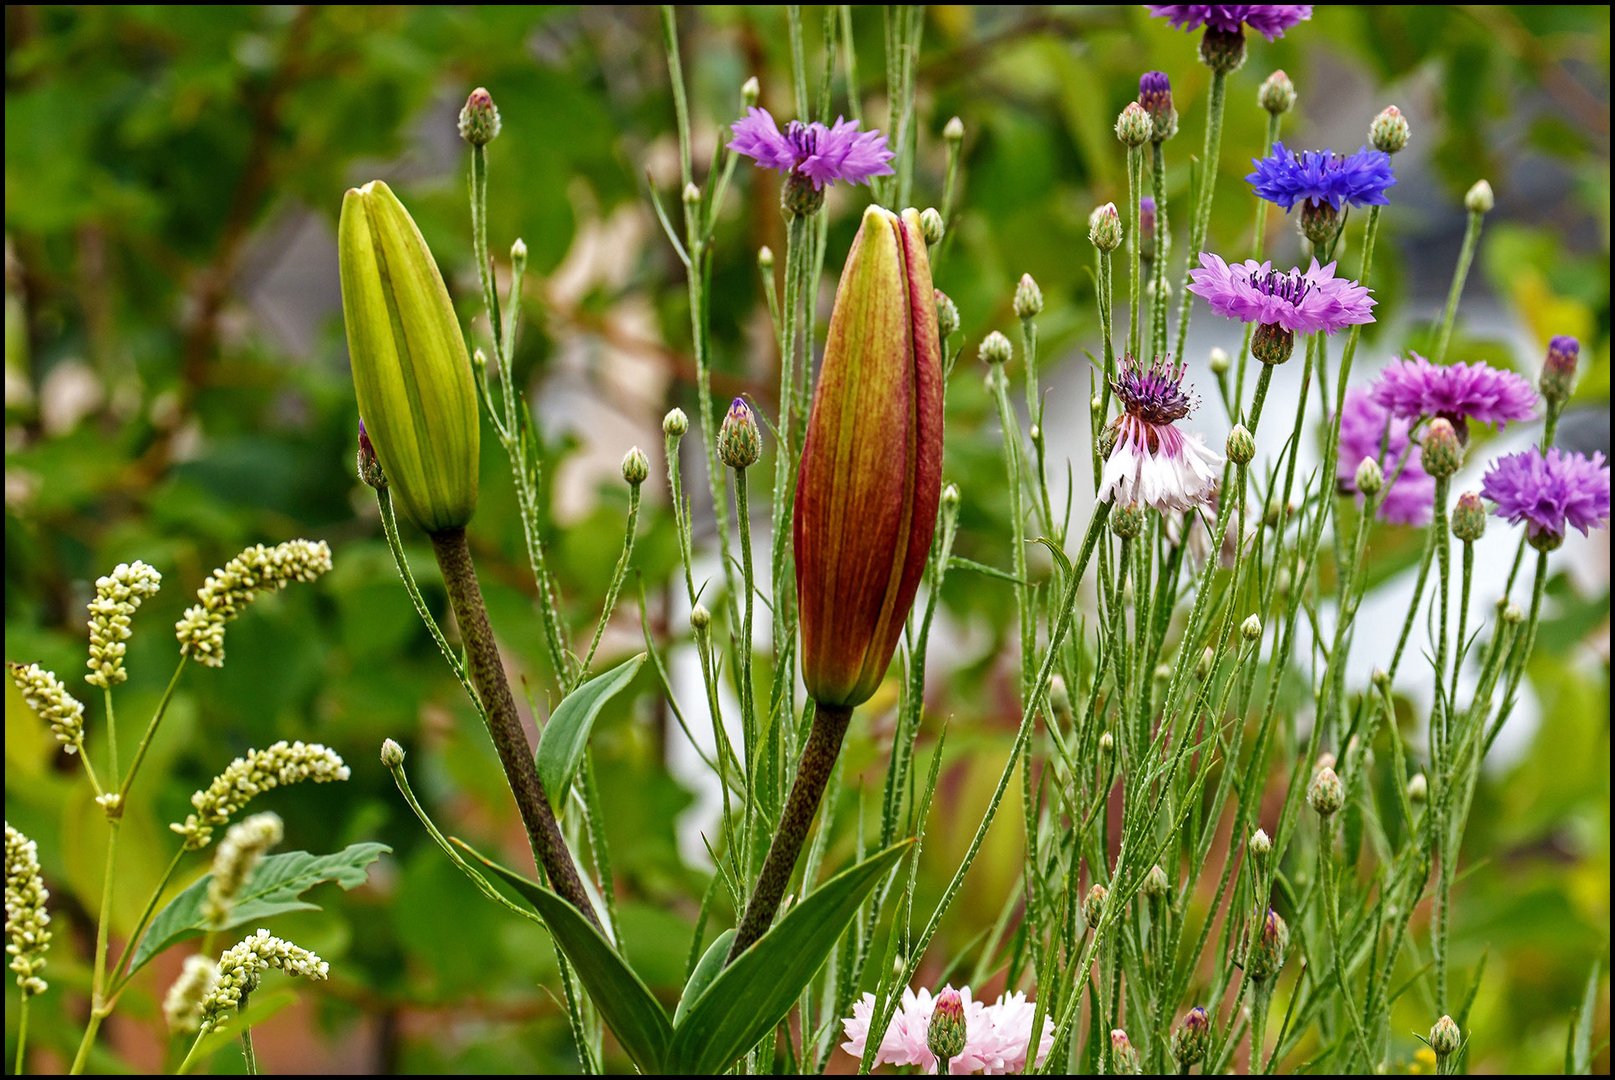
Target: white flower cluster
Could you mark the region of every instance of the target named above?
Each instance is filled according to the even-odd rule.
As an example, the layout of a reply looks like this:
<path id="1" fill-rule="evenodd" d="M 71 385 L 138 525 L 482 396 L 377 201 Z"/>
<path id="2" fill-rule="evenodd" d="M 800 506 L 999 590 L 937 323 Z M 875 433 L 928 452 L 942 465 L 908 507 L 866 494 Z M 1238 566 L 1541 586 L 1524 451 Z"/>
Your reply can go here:
<path id="1" fill-rule="evenodd" d="M 338 754 L 323 745 L 281 740 L 262 750 L 250 750 L 246 756 L 235 760 L 204 789 L 193 794 L 191 802 L 195 810 L 183 823 L 171 824 L 170 828 L 184 838 L 186 850 L 198 850 L 210 842 L 215 828 L 226 823 L 232 815 L 260 793 L 303 781 L 321 783 L 349 779 L 350 771 Z"/>
<path id="2" fill-rule="evenodd" d="M 165 997 L 163 1007 L 164 1016 L 171 1033 L 194 1034 L 201 1028 L 204 1001 L 213 991 L 218 981 L 218 967 L 214 961 L 202 955 L 190 955 L 186 960 L 181 973 L 175 980 Z"/>
<path id="3" fill-rule="evenodd" d="M 126 681 L 127 677 L 123 664 L 127 642 L 131 635 L 131 619 L 143 600 L 156 594 L 161 584 L 161 574 L 146 563 L 138 561 L 131 564 L 121 563 L 109 574 L 96 581 L 96 597 L 88 606 L 90 639 L 87 682 L 105 689 Z"/>
<path id="4" fill-rule="evenodd" d="M 328 977 L 329 966 L 314 953 L 271 935 L 267 929 L 260 930 L 223 953 L 218 963 L 216 981 L 201 1001 L 201 1028 L 209 1030 L 216 1026 L 225 1014 L 238 1008 L 243 997 L 255 990 L 264 971 L 271 967 L 314 980 L 322 980 Z"/>
<path id="5" fill-rule="evenodd" d="M 224 929 L 237 896 L 248 877 L 269 849 L 280 843 L 284 836 L 283 821 L 272 811 L 251 816 L 229 829 L 215 854 L 207 894 L 202 911 L 209 925 L 217 929 Z"/>
<path id="6" fill-rule="evenodd" d="M 69 755 L 83 750 L 84 720 L 84 706 L 72 696 L 54 674 L 36 664 L 21 665 L 13 663 L 9 665 L 11 674 L 25 701 L 40 717 L 48 722 L 55 736 Z"/>
<path id="7" fill-rule="evenodd" d="M 206 579 L 198 594 L 199 603 L 188 608 L 176 626 L 176 635 L 181 645 L 181 652 L 208 666 L 219 667 L 224 663 L 224 626 L 237 616 L 261 592 L 281 589 L 293 581 L 312 581 L 332 568 L 331 554 L 327 543 L 299 539 L 285 542 L 273 548 L 257 545 L 247 549 Z"/>
<path id="8" fill-rule="evenodd" d="M 40 873 L 36 844 L 6 822 L 5 827 L 5 902 L 7 946 L 6 951 L 11 958 L 9 966 L 16 976 L 23 997 L 44 992 L 48 986 L 41 975 L 45 964 L 45 954 L 52 936 L 49 929 L 50 917 L 46 905 L 49 896 Z"/>

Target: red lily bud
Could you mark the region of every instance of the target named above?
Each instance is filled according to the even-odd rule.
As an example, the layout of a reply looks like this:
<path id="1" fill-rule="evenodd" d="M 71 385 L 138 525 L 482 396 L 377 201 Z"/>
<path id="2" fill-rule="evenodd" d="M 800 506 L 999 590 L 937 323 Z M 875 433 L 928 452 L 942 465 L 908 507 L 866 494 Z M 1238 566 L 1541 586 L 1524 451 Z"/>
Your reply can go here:
<path id="1" fill-rule="evenodd" d="M 918 214 L 909 209 L 900 217 L 874 205 L 866 211 L 838 287 L 801 463 L 793 522 L 805 686 L 819 704 L 851 708 L 869 699 L 883 678 L 915 596 L 930 548 L 940 499 L 942 452 L 941 361 L 930 269 Z"/>

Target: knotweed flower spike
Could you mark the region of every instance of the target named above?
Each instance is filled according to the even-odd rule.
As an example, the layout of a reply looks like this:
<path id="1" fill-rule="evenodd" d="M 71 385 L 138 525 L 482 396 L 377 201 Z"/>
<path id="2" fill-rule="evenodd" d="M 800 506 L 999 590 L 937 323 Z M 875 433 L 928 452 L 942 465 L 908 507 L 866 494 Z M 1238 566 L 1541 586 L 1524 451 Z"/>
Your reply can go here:
<path id="1" fill-rule="evenodd" d="M 49 926 L 51 919 L 46 906 L 49 896 L 41 876 L 36 843 L 7 823 L 5 827 L 5 927 L 10 970 L 14 973 L 23 998 L 44 992 L 48 986 L 42 976 L 45 958 L 52 935 Z"/>
<path id="2" fill-rule="evenodd" d="M 157 594 L 162 576 L 147 564 L 137 561 L 131 564 L 120 564 L 109 574 L 96 581 L 96 598 L 89 603 L 89 673 L 85 680 L 91 684 L 105 688 L 127 681 L 127 673 L 123 666 L 126 644 L 131 635 L 131 619 L 143 600 Z"/>
<path id="3" fill-rule="evenodd" d="M 224 661 L 224 634 L 226 624 L 235 618 L 262 592 L 278 590 L 295 581 L 311 582 L 332 568 L 331 554 L 327 543 L 297 539 L 269 548 L 259 544 L 247 549 L 208 577 L 198 593 L 198 604 L 189 607 L 176 625 L 176 634 L 183 653 L 210 667 L 221 667 Z"/>
<path id="4" fill-rule="evenodd" d="M 266 928 L 259 931 L 224 952 L 218 960 L 216 981 L 203 998 L 201 1008 L 201 1030 L 211 1030 L 241 1005 L 242 999 L 256 989 L 265 970 L 273 968 L 314 980 L 322 980 L 328 977 L 329 965 L 316 954 L 270 934 Z"/>
<path id="5" fill-rule="evenodd" d="M 1138 358 L 1125 357 L 1112 387 L 1124 410 L 1110 423 L 1116 441 L 1106 460 L 1097 498 L 1120 505 L 1140 503 L 1161 512 L 1184 511 L 1208 504 L 1220 478 L 1223 457 L 1206 446 L 1200 435 L 1181 432 L 1175 425 L 1195 409 L 1195 400 L 1181 387 L 1185 366 L 1160 357 L 1146 367 Z"/>
<path id="6" fill-rule="evenodd" d="M 319 783 L 348 780 L 351 772 L 340 756 L 323 745 L 281 740 L 262 750 L 249 750 L 246 756 L 237 758 L 204 789 L 193 794 L 190 801 L 194 809 L 183 824 L 173 824 L 169 827 L 184 838 L 186 850 L 198 850 L 211 842 L 213 832 L 256 796 L 276 788 L 304 781 Z"/>
<path id="7" fill-rule="evenodd" d="M 1510 371 L 1495 368 L 1483 362 L 1436 365 L 1415 353 L 1409 353 L 1408 358 L 1396 360 L 1378 375 L 1371 390 L 1375 401 L 1399 418 L 1411 420 L 1436 417 L 1447 419 L 1466 442 L 1469 421 L 1503 427 L 1507 422 L 1533 419 L 1538 395 L 1526 379 Z"/>
<path id="8" fill-rule="evenodd" d="M 218 979 L 218 964 L 209 957 L 194 954 L 187 957 L 180 974 L 171 985 L 164 999 L 163 1010 L 166 1023 L 171 1033 L 194 1035 L 201 1027 L 203 1016 L 203 1003 L 215 989 Z"/>
<path id="9" fill-rule="evenodd" d="M 1036 1005 L 1019 992 L 1003 996 L 990 1006 L 974 1000 L 968 986 L 955 992 L 950 985 L 933 998 L 928 989 L 905 989 L 871 1065 L 916 1066 L 921 1074 L 937 1072 L 937 1056 L 930 1047 L 933 1018 L 951 994 L 958 998 L 965 1038 L 962 1049 L 950 1059 L 948 1072 L 957 1075 L 971 1074 L 1006 1075 L 1024 1071 Z M 845 1039 L 840 1048 L 857 1059 L 865 1053 L 875 1001 L 874 995 L 866 993 L 853 1007 L 853 1015 L 842 1020 Z M 1041 1066 L 1053 1045 L 1054 1024 L 1046 1015 L 1034 1065 Z"/>
<path id="10" fill-rule="evenodd" d="M 53 673 L 36 664 L 8 664 L 13 681 L 18 687 L 26 704 L 42 719 L 48 723 L 54 735 L 67 754 L 78 754 L 83 748 L 84 726 L 84 706 L 70 694 Z"/>
<path id="11" fill-rule="evenodd" d="M 1548 551 L 1562 544 L 1568 526 L 1588 535 L 1591 529 L 1607 527 L 1610 513 L 1610 471 L 1603 455 L 1595 452 L 1591 457 L 1552 448 L 1545 455 L 1536 447 L 1494 460 L 1483 478 L 1481 493 L 1495 504 L 1495 514 L 1517 524 L 1526 524 L 1528 539 L 1537 547 Z"/>
<path id="12" fill-rule="evenodd" d="M 860 121 L 839 118 L 832 127 L 819 122 L 792 121 L 782 130 L 767 109 L 749 106 L 746 116 L 730 125 L 734 136 L 727 148 L 752 159 L 760 167 L 774 169 L 787 177 L 782 202 L 794 214 L 811 214 L 822 206 L 824 188 L 837 182 L 868 184 L 874 177 L 894 174 L 890 162 L 896 154 L 888 148 L 886 136 L 878 130 L 860 131 Z"/>
<path id="13" fill-rule="evenodd" d="M 254 815 L 230 827 L 215 854 L 202 914 L 214 929 L 224 929 L 242 887 L 267 851 L 280 843 L 284 835 L 283 822 L 277 814 L 267 812 Z"/>
<path id="14" fill-rule="evenodd" d="M 1421 467 L 1417 454 L 1405 462 L 1412 444 L 1409 435 L 1413 421 L 1393 416 L 1364 389 L 1348 390 L 1341 413 L 1337 479 L 1342 491 L 1349 494 L 1361 494 L 1356 482 L 1357 467 L 1365 460 L 1377 462 L 1382 480 L 1390 485 L 1382 490 L 1377 517 L 1389 523 L 1421 526 L 1429 521 L 1435 490 L 1435 481 Z"/>

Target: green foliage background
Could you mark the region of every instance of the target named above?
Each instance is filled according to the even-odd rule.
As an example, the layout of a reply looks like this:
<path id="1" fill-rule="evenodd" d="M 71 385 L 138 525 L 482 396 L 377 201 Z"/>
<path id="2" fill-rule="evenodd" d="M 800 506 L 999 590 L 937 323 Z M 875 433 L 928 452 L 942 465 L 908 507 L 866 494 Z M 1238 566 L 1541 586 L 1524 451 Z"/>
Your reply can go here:
<path id="1" fill-rule="evenodd" d="M 584 495 L 559 510 L 549 537 L 573 633 L 588 634 L 618 549 L 625 494 L 612 469 L 580 467 L 588 448 L 552 418 L 545 394 L 571 372 L 607 401 L 626 387 L 622 428 L 649 450 L 665 407 L 695 409 L 682 272 L 649 216 L 645 175 L 675 198 L 672 113 L 654 8 L 38 8 L 6 9 L 5 654 L 77 678 L 84 656 L 84 607 L 99 573 L 138 557 L 165 573 L 165 591 L 138 614 L 120 714 L 147 716 L 172 668 L 172 622 L 206 574 L 245 545 L 304 535 L 330 541 L 337 568 L 320 583 L 261 601 L 229 630 L 225 668 L 190 670 L 144 775 L 170 778 L 130 806 L 114 930 L 128 929 L 172 849 L 165 825 L 231 756 L 278 738 L 320 739 L 347 756 L 354 779 L 264 800 L 287 819 L 287 847 L 325 851 L 372 838 L 393 846 L 365 887 L 275 926 L 331 961 L 334 978 L 261 1029 L 260 1054 L 271 1069 L 526 1071 L 575 1069 L 549 950 L 533 929 L 485 902 L 422 835 L 375 757 L 384 736 L 406 744 L 416 789 L 448 830 L 519 855 L 520 833 L 491 748 L 399 586 L 368 495 L 353 477 L 354 412 L 339 316 L 332 234 L 343 189 L 381 175 L 407 200 L 444 268 L 468 326 L 477 301 L 455 111 L 470 86 L 489 86 L 506 122 L 494 149 L 490 239 L 496 251 L 520 234 L 532 260 L 517 372 L 538 399 L 552 478 L 568 467 Z M 1491 305 L 1538 347 L 1554 332 L 1581 336 L 1585 369 L 1577 400 L 1609 440 L 1609 9 L 1329 7 L 1280 43 L 1257 42 L 1232 86 L 1214 238 L 1236 252 L 1251 206 L 1233 192 L 1266 123 L 1253 98 L 1266 72 L 1283 66 L 1301 90 L 1293 141 L 1306 144 L 1332 103 L 1308 97 L 1314 85 L 1375 88 L 1335 148 L 1353 150 L 1374 111 L 1394 102 L 1415 118 L 1415 152 L 1428 156 L 1425 190 L 1394 189 L 1384 296 L 1439 305 L 1451 260 L 1421 276 L 1421 248 L 1453 236 L 1463 189 L 1485 175 L 1499 194 L 1468 300 Z M 938 270 L 971 342 L 1007 323 L 1014 278 L 1029 270 L 1044 288 L 1044 355 L 1078 366 L 1096 343 L 1085 219 L 1093 205 L 1125 195 L 1124 160 L 1108 128 L 1147 67 L 1170 72 L 1183 116 L 1171 185 L 1184 206 L 1188 154 L 1199 146 L 1207 77 L 1187 36 L 1133 8 L 933 9 L 920 68 L 919 204 L 941 199 L 941 125 L 956 113 L 966 122 L 963 209 Z M 1532 673 L 1544 720 L 1520 759 L 1492 772 L 1476 803 L 1454 935 L 1462 974 L 1488 958 L 1472 1026 L 1477 1071 L 1558 1069 L 1569 1018 L 1599 962 L 1597 1043 L 1608 1036 L 1609 879 L 1608 571 L 1590 595 L 1565 576 Z M 658 993 L 677 993 L 706 872 L 681 857 L 673 822 L 693 799 L 663 764 L 676 731 L 648 669 L 603 715 L 594 741 L 629 958 Z M 64 1065 L 81 1028 L 104 834 L 84 783 L 6 683 L 6 818 L 39 841 L 59 932 L 29 1042 Z M 921 876 L 932 896 L 955 864 L 1013 733 L 1012 696 L 998 660 L 1012 623 L 1010 595 L 966 574 L 943 598 L 971 639 L 932 694 L 922 749 L 949 717 L 949 755 Z M 753 259 L 760 243 L 784 249 L 772 180 L 746 169 L 722 229 L 712 288 L 717 392 L 772 401 L 777 375 Z M 697 131 L 711 133 L 737 113 L 739 83 L 757 73 L 775 115 L 789 116 L 789 55 L 781 9 L 757 6 L 679 12 Z M 474 537 L 495 625 L 541 717 L 553 702 L 506 470 L 490 437 Z M 950 390 L 948 474 L 966 493 L 960 554 L 1004 562 L 999 454 L 978 375 L 963 363 Z M 934 973 L 974 948 L 1020 869 L 1019 823 L 1005 815 L 935 946 Z M 136 984 L 93 1067 L 156 1066 L 157 1003 L 178 965 L 171 956 Z M 669 639 L 665 601 L 678 555 L 656 481 L 634 559 L 654 632 Z M 849 744 L 847 777 L 876 786 L 886 722 L 871 708 Z M 880 21 L 855 14 L 867 110 L 879 122 Z M 1470 336 L 1453 349 L 1533 372 L 1540 353 Z M 849 778 L 830 866 L 850 860 L 860 790 Z M 1382 357 L 1424 333 L 1404 312 L 1365 340 Z M 606 269 L 565 290 L 548 280 L 583 244 Z M 836 266 L 856 224 L 854 200 L 833 200 L 829 266 Z M 635 653 L 638 585 L 631 578 L 611 651 Z M 419 537 L 413 557 L 432 604 L 444 604 Z M 627 385 L 597 362 L 611 350 L 636 358 Z M 1542 174 L 1556 178 L 1550 203 L 1522 198 Z M 1414 544 L 1388 531 L 1387 560 L 1410 560 Z M 1432 1018 L 1409 996 L 1406 1029 L 1424 1031 Z M 106 730 L 91 707 L 92 747 Z"/>

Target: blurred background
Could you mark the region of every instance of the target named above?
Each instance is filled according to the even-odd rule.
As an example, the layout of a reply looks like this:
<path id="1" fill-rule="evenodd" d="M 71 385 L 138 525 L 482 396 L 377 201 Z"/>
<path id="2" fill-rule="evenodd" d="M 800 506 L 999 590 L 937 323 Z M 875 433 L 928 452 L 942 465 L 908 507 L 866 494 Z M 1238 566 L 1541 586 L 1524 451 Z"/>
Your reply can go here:
<path id="1" fill-rule="evenodd" d="M 407 202 L 442 265 L 471 336 L 484 335 L 471 256 L 465 151 L 454 118 L 472 86 L 489 87 L 505 121 L 491 154 L 490 245 L 497 255 L 520 235 L 531 254 L 517 364 L 544 439 L 548 540 L 570 628 L 587 640 L 618 551 L 627 496 L 617 462 L 637 442 L 654 458 L 634 568 L 604 650 L 621 657 L 642 649 L 640 613 L 677 662 L 688 632 L 659 457 L 661 415 L 674 404 L 696 414 L 684 273 L 651 214 L 648 187 L 676 202 L 678 152 L 656 8 L 7 7 L 5 18 L 5 656 L 83 673 L 85 608 L 97 576 L 138 557 L 163 571 L 166 588 L 138 614 L 119 711 L 145 716 L 173 668 L 172 624 L 206 574 L 248 544 L 305 536 L 330 542 L 336 569 L 319 583 L 262 600 L 230 629 L 226 666 L 188 671 L 143 778 L 154 781 L 129 807 L 113 933 L 129 930 L 171 850 L 164 827 L 232 756 L 282 737 L 320 740 L 348 758 L 352 781 L 262 799 L 287 819 L 286 851 L 378 839 L 392 846 L 360 890 L 317 894 L 326 911 L 281 917 L 274 928 L 330 960 L 333 975 L 260 1028 L 259 1055 L 268 1071 L 575 1071 L 550 949 L 532 928 L 485 901 L 424 837 L 375 757 L 384 736 L 405 744 L 415 789 L 446 830 L 522 860 L 522 838 L 491 747 L 399 585 L 369 493 L 353 476 L 356 417 L 340 318 L 334 226 L 344 188 L 381 177 Z M 1211 246 L 1233 259 L 1247 255 L 1254 206 L 1240 179 L 1261 147 L 1260 81 L 1283 67 L 1301 93 L 1283 131 L 1290 146 L 1354 151 L 1380 108 L 1396 103 L 1412 123 L 1374 269 L 1381 305 L 1358 358 L 1363 375 L 1431 336 L 1464 227 L 1463 191 L 1484 176 L 1497 192 L 1450 355 L 1534 372 L 1551 334 L 1580 336 L 1584 368 L 1562 442 L 1609 451 L 1609 8 L 1561 7 L 1326 7 L 1277 44 L 1256 39 L 1231 88 Z M 1007 566 L 999 437 L 973 352 L 984 332 L 1011 328 L 1014 281 L 1030 271 L 1047 297 L 1040 325 L 1055 459 L 1087 445 L 1088 354 L 1098 352 L 1088 212 L 1126 196 L 1124 158 L 1110 126 L 1147 68 L 1171 75 L 1183 128 L 1169 148 L 1172 196 L 1186 208 L 1189 156 L 1199 153 L 1209 77 L 1187 35 L 1133 7 L 935 7 L 920 60 L 916 202 L 941 202 L 943 124 L 957 114 L 966 126 L 959 209 L 935 273 L 961 310 L 966 352 L 950 383 L 946 475 L 965 492 L 959 554 Z M 1472 1020 L 1475 1071 L 1557 1071 L 1567 1027 L 1599 960 L 1597 1046 L 1609 1036 L 1609 552 L 1606 532 L 1566 544 L 1524 702 L 1475 801 L 1453 931 L 1460 972 L 1487 961 Z M 604 713 L 594 738 L 628 956 L 658 994 L 676 996 L 709 868 L 700 838 L 710 799 L 649 668 Z M 922 746 L 949 720 L 948 756 L 922 865 L 920 907 L 933 903 L 977 821 L 1014 732 L 1012 596 L 988 578 L 954 574 L 945 588 Z M 58 936 L 29 1037 L 37 1068 L 66 1065 L 82 1027 L 104 834 L 86 786 L 6 681 L 6 819 L 39 841 Z M 778 362 L 755 262 L 759 245 L 785 250 L 774 177 L 742 165 L 719 232 L 711 289 L 716 399 L 747 393 L 772 410 Z M 740 83 L 758 75 L 764 105 L 789 118 L 790 53 L 782 8 L 742 6 L 677 12 L 701 163 L 739 109 Z M 481 506 L 471 531 L 496 629 L 541 721 L 553 701 L 506 464 L 486 437 Z M 1021 867 L 1020 815 L 1004 814 L 935 944 L 927 973 L 940 980 L 997 912 Z M 180 961 L 168 956 L 126 994 L 91 1067 L 151 1069 L 161 1061 L 159 1002 Z M 889 726 L 878 697 L 850 741 L 833 864 L 849 860 L 859 798 L 878 791 Z M 861 98 L 873 124 L 886 117 L 880 13 L 853 10 Z M 1227 428 L 1203 359 L 1238 340 L 1200 307 L 1190 341 L 1212 442 Z M 1393 578 L 1417 556 L 1418 535 L 1385 527 L 1375 534 L 1374 571 Z M 838 268 L 867 196 L 833 192 L 828 269 Z M 445 606 L 425 543 L 408 537 L 429 603 Z M 804 9 L 809 70 L 817 81 L 822 8 Z M 673 679 L 685 710 L 699 709 L 698 674 Z M 1281 260 L 1300 251 L 1287 222 L 1270 231 Z M 705 492 L 698 452 L 686 455 L 686 490 Z M 1431 1017 L 1409 994 L 1405 1031 L 1425 1030 Z M 1395 1067 L 1422 1069 L 1410 1034 Z M 1482 442 L 1480 463 L 1512 442 Z"/>

